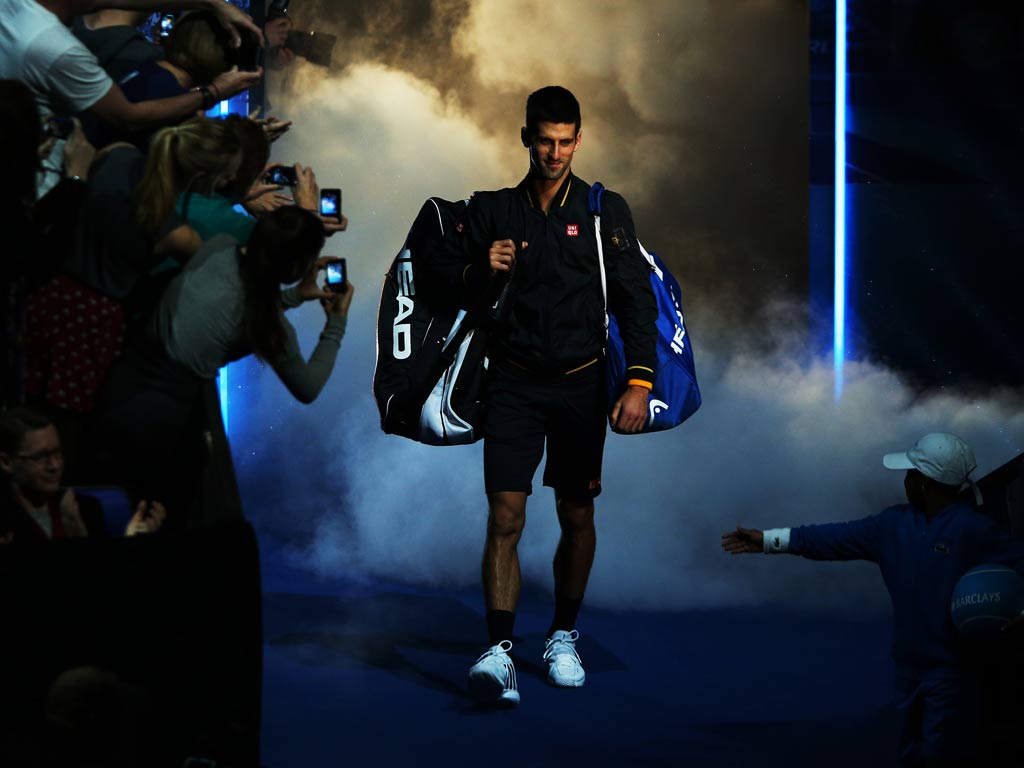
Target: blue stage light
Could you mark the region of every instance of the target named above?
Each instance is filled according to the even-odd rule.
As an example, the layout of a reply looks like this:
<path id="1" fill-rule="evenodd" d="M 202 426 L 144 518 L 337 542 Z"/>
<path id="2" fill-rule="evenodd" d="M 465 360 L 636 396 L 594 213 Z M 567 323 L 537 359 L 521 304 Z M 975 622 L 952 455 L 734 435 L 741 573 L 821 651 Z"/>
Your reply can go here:
<path id="1" fill-rule="evenodd" d="M 206 112 L 207 116 L 215 118 L 223 117 L 232 114 L 239 114 L 246 117 L 249 112 L 248 92 L 244 92 L 230 99 L 222 101 Z M 232 365 L 221 367 L 218 373 L 218 385 L 222 419 L 226 435 L 229 430 L 229 377 L 229 369 Z M 241 376 L 241 367 L 234 363 L 237 375 Z"/>
<path id="2" fill-rule="evenodd" d="M 835 107 L 834 200 L 834 337 L 833 342 L 835 377 L 835 397 L 837 401 L 842 397 L 844 378 L 846 314 L 846 278 L 847 266 L 846 243 L 846 113 L 847 107 L 846 84 L 846 62 L 847 58 L 846 33 L 847 5 L 846 0 L 836 0 L 835 46 Z"/>

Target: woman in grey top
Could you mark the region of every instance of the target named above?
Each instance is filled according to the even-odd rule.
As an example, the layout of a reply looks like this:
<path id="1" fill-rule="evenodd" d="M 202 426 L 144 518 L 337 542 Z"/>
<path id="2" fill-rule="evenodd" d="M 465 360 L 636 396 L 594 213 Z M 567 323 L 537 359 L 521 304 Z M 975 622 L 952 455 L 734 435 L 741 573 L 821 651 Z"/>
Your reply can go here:
<path id="1" fill-rule="evenodd" d="M 232 236 L 219 235 L 206 242 L 166 289 L 156 312 L 155 335 L 170 357 L 202 378 L 213 379 L 222 365 L 253 353 L 271 366 L 291 393 L 304 404 L 314 401 L 331 373 L 344 331 L 353 289 L 338 294 L 317 287 L 317 274 L 331 258 L 316 259 L 324 240 L 322 225 L 317 217 L 300 208 L 290 207 L 276 210 L 256 226 L 248 247 L 240 247 Z M 284 310 L 319 298 L 327 316 L 319 342 L 308 361 L 302 358 L 294 329 L 284 316 Z M 298 282 L 295 287 L 282 291 L 280 285 Z"/>
<path id="2" fill-rule="evenodd" d="M 172 528 L 189 520 L 200 522 L 241 515 L 214 382 L 219 367 L 252 353 L 269 365 L 293 395 L 304 404 L 314 401 L 331 374 L 345 329 L 353 288 L 339 294 L 318 288 L 316 276 L 330 258 L 317 258 L 324 242 L 322 221 L 312 213 L 294 206 L 276 210 L 259 221 L 244 249 L 230 236 L 217 236 L 206 243 L 168 286 L 145 333 L 129 343 L 124 354 L 111 370 L 99 396 L 98 459 L 103 474 L 98 480 L 123 485 L 140 498 L 163 500 Z M 303 359 L 294 329 L 285 317 L 284 310 L 316 298 L 325 309 L 325 325 L 312 355 Z M 281 284 L 298 284 L 282 292 Z"/>

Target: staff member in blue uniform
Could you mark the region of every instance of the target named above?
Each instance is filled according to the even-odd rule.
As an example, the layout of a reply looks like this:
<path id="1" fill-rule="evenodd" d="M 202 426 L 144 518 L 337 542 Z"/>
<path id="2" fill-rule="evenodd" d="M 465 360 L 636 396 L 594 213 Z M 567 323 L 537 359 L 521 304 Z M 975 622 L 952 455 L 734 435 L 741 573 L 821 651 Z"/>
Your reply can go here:
<path id="1" fill-rule="evenodd" d="M 993 521 L 960 499 L 960 492 L 976 465 L 972 450 L 963 440 L 949 433 L 932 433 L 921 438 L 909 451 L 885 455 L 883 464 L 888 469 L 907 470 L 904 484 L 909 504 L 890 507 L 871 517 L 847 522 L 760 531 L 741 527 L 722 535 L 722 547 L 729 553 L 790 553 L 817 560 L 867 560 L 877 563 L 892 600 L 894 625 L 892 655 L 896 663 L 898 706 L 904 717 L 899 756 L 903 765 L 967 765 L 975 750 L 976 703 L 962 666 L 958 637 L 950 616 L 951 595 L 959 579 L 968 569 L 983 563 L 1003 563 L 1024 572 L 1024 543 L 1012 540 Z"/>

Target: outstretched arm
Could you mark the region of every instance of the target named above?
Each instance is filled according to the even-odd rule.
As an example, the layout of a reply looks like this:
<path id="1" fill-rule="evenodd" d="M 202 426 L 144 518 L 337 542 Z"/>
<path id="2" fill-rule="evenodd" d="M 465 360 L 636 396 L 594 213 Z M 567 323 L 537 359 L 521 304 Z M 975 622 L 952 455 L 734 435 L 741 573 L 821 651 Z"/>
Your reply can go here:
<path id="1" fill-rule="evenodd" d="M 722 548 L 731 554 L 762 552 L 766 554 L 789 553 L 816 560 L 847 560 L 862 559 L 877 562 L 881 545 L 882 514 L 847 522 L 764 530 L 748 529 L 738 526 L 736 530 L 722 534 Z"/>
<path id="2" fill-rule="evenodd" d="M 736 530 L 722 534 L 722 548 L 730 554 L 759 553 L 763 552 L 763 532 L 756 529 L 747 529 L 737 525 Z"/>
<path id="3" fill-rule="evenodd" d="M 325 385 L 333 369 L 335 361 L 346 326 L 347 316 L 354 292 L 354 286 L 350 283 L 344 293 L 330 293 L 330 298 L 320 298 L 326 317 L 326 322 L 317 344 L 308 361 L 304 359 L 299 348 L 294 327 L 282 318 L 286 332 L 285 351 L 281 356 L 269 362 L 281 380 L 296 399 L 305 404 L 313 402 Z"/>

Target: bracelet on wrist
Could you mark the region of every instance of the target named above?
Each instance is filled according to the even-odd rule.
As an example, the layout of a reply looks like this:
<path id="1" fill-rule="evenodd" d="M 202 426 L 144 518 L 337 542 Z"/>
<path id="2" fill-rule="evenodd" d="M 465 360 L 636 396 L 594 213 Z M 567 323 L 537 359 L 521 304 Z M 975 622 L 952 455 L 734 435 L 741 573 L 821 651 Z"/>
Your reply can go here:
<path id="1" fill-rule="evenodd" d="M 653 390 L 653 385 L 651 382 L 641 379 L 629 379 L 627 383 L 628 386 L 637 386 L 649 391 Z"/>
<path id="2" fill-rule="evenodd" d="M 209 86 L 205 85 L 197 86 L 190 89 L 190 92 L 197 93 L 201 96 L 201 107 L 204 111 L 210 109 L 220 101 L 214 95 Z"/>

